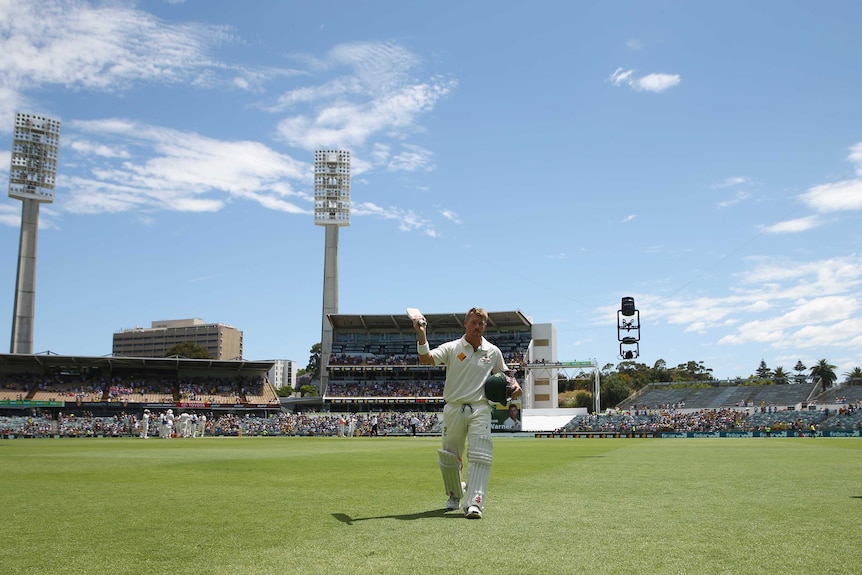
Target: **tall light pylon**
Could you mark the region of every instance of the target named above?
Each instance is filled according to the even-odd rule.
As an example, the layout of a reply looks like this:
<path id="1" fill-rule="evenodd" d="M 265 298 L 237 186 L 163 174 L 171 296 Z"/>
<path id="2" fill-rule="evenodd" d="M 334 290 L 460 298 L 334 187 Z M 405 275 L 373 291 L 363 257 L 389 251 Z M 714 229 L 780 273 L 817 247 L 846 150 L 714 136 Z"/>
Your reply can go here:
<path id="1" fill-rule="evenodd" d="M 60 130 L 60 121 L 42 116 L 23 113 L 17 113 L 15 119 L 9 182 L 9 197 L 22 200 L 22 213 L 10 353 L 15 354 L 32 354 L 34 337 L 36 261 L 37 250 L 39 205 L 53 202 L 56 177 Z"/>
<path id="2" fill-rule="evenodd" d="M 324 395 L 328 382 L 328 361 L 332 351 L 333 331 L 327 316 L 338 313 L 338 250 L 339 228 L 350 225 L 350 152 L 335 150 L 316 150 L 314 157 L 315 224 L 325 227 L 325 242 L 322 321 L 319 394 Z"/>

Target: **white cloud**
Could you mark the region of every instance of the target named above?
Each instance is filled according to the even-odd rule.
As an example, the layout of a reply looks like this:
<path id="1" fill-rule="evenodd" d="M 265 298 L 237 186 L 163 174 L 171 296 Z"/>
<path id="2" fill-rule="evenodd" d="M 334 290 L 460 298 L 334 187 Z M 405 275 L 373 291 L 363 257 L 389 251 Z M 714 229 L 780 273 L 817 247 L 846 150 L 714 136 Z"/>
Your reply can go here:
<path id="1" fill-rule="evenodd" d="M 426 171 L 430 171 L 434 169 L 433 159 L 433 154 L 428 150 L 416 145 L 405 144 L 402 151 L 391 158 L 387 165 L 387 171 L 405 171 L 412 172 L 421 170 Z"/>
<path id="2" fill-rule="evenodd" d="M 828 332 L 848 321 L 857 324 L 861 321 L 851 317 L 860 307 L 854 296 L 829 296 L 795 302 L 785 313 L 768 319 L 751 321 L 741 324 L 736 333 L 719 339 L 719 343 L 739 344 L 753 342 L 771 342 L 774 346 L 798 348 L 821 347 L 826 345 L 841 346 L 847 341 L 848 334 L 840 330 L 833 333 Z M 817 338 L 810 337 L 814 332 L 819 334 Z M 858 332 L 851 335 L 850 339 L 858 336 Z M 808 333 L 808 337 L 803 338 L 799 335 Z"/>
<path id="3" fill-rule="evenodd" d="M 850 161 L 856 163 L 856 174 L 862 178 L 862 142 L 861 142 L 851 146 L 851 152 L 848 158 Z"/>
<path id="4" fill-rule="evenodd" d="M 209 56 L 210 49 L 220 43 L 233 40 L 229 27 L 198 24 L 173 25 L 162 21 L 152 15 L 118 3 L 95 7 L 87 3 L 62 0 L 37 2 L 0 2 L 0 50 L 0 89 L 21 101 L 23 91 L 34 86 L 56 85 L 104 91 L 124 90 L 134 83 L 144 81 L 205 83 L 211 80 L 213 71 L 224 67 Z M 0 111 L 0 125 L 12 126 L 9 106 Z"/>
<path id="5" fill-rule="evenodd" d="M 747 177 L 739 176 L 732 176 L 725 179 L 725 180 L 713 186 L 715 188 L 721 188 L 732 187 L 740 185 L 749 183 L 749 179 Z"/>
<path id="6" fill-rule="evenodd" d="M 804 262 L 776 261 L 773 257 L 753 261 L 753 266 L 738 276 L 739 284 L 729 295 L 721 297 L 665 298 L 635 294 L 641 309 L 649 310 L 650 321 L 681 325 L 687 333 L 704 333 L 716 330 L 731 330 L 718 340 L 720 344 L 739 345 L 755 342 L 766 342 L 777 348 L 822 348 L 826 346 L 850 347 L 860 339 L 862 319 L 855 318 L 862 306 L 857 290 L 862 283 L 862 255 L 854 254 L 849 256 Z"/>
<path id="7" fill-rule="evenodd" d="M 739 190 L 736 191 L 731 199 L 721 201 L 717 203 L 718 206 L 723 208 L 732 206 L 743 202 L 750 198 L 750 193 L 746 191 Z"/>
<path id="8" fill-rule="evenodd" d="M 366 202 L 358 203 L 354 202 L 351 206 L 351 216 L 364 216 L 371 215 L 385 219 L 397 221 L 399 230 L 406 232 L 411 231 L 418 231 L 430 237 L 437 237 L 438 233 L 431 222 L 412 211 L 390 206 L 385 208 L 372 202 Z"/>
<path id="9" fill-rule="evenodd" d="M 415 122 L 420 114 L 429 110 L 454 87 L 454 82 L 414 84 L 401 87 L 397 90 L 374 99 L 360 102 L 334 101 L 323 106 L 316 113 L 288 117 L 278 124 L 278 133 L 288 144 L 307 150 L 317 149 L 326 147 L 351 148 L 364 145 L 371 136 L 385 132 L 397 137 L 417 129 Z"/>
<path id="10" fill-rule="evenodd" d="M 68 143 L 68 147 L 78 153 L 87 156 L 99 156 L 105 158 L 130 158 L 129 153 L 121 147 L 109 146 L 80 139 L 73 139 Z"/>
<path id="11" fill-rule="evenodd" d="M 681 77 L 677 74 L 653 73 L 640 77 L 635 77 L 634 70 L 624 70 L 620 67 L 615 70 L 608 79 L 616 86 L 627 85 L 637 91 L 647 91 L 657 93 L 661 93 L 672 87 L 678 85 L 681 81 Z"/>
<path id="12" fill-rule="evenodd" d="M 16 202 L 16 204 L 0 203 L 0 225 L 3 225 L 13 227 L 18 227 L 21 223 L 21 207 L 20 202 Z"/>
<path id="13" fill-rule="evenodd" d="M 390 146 L 386 144 L 377 142 L 372 147 L 371 156 L 374 164 L 380 166 L 385 165 L 388 163 L 390 155 Z"/>
<path id="14" fill-rule="evenodd" d="M 862 209 L 862 142 L 850 146 L 850 152 L 847 159 L 851 162 L 856 164 L 854 173 L 861 178 L 846 180 L 814 186 L 799 196 L 805 204 L 819 212 L 830 212 Z"/>
<path id="15" fill-rule="evenodd" d="M 811 188 L 800 196 L 801 200 L 810 207 L 821 212 L 829 212 L 862 209 L 862 179 L 855 179 L 820 185 Z"/>
<path id="16" fill-rule="evenodd" d="M 681 80 L 679 75 L 675 74 L 653 73 L 635 80 L 633 87 L 637 90 L 649 91 L 659 93 L 664 91 L 679 84 Z"/>
<path id="17" fill-rule="evenodd" d="M 340 45 L 333 48 L 323 60 L 302 56 L 294 57 L 305 62 L 312 71 L 341 73 L 340 75 L 320 84 L 294 88 L 281 96 L 271 110 L 276 111 L 301 105 L 310 105 L 311 109 L 284 118 L 278 125 L 278 133 L 288 144 L 307 150 L 328 147 L 354 148 L 363 146 L 371 137 L 382 134 L 392 138 L 399 138 L 421 129 L 416 122 L 420 115 L 431 110 L 438 102 L 455 88 L 456 82 L 440 77 L 433 77 L 423 81 L 415 80 L 412 74 L 420 59 L 404 48 L 389 42 L 379 43 L 366 42 Z M 318 77 L 309 73 L 308 79 Z M 420 162 L 417 167 L 421 168 L 426 165 Z"/>
<path id="18" fill-rule="evenodd" d="M 307 182 L 310 178 L 310 166 L 277 152 L 259 142 L 245 141 L 220 141 L 191 133 L 139 124 L 120 119 L 108 119 L 103 121 L 71 122 L 70 128 L 94 135 L 103 144 L 99 146 L 87 145 L 87 139 L 75 138 L 79 145 L 70 147 L 73 152 L 94 165 L 90 172 L 92 178 L 80 177 L 63 179 L 62 185 L 70 191 L 63 195 L 63 206 L 67 211 L 81 213 L 113 212 L 147 208 L 181 211 L 217 211 L 231 198 L 241 198 L 258 202 L 266 208 L 293 213 L 310 213 L 310 198 L 305 194 L 294 191 L 290 182 Z M 105 148 L 122 149 L 109 145 L 116 140 L 124 142 L 128 148 L 114 155 L 103 152 Z M 298 200 L 304 205 L 298 205 L 292 200 Z"/>
<path id="19" fill-rule="evenodd" d="M 213 56 L 218 45 L 241 42 L 230 27 L 201 24 L 170 24 L 125 2 L 98 5 L 71 0 L 0 2 L 0 131 L 13 125 L 13 113 L 27 107 L 27 90 L 57 86 L 76 91 L 122 92 L 141 82 L 203 86 L 219 85 L 244 92 L 259 92 L 265 82 L 279 77 L 294 84 L 267 111 L 290 114 L 278 123 L 278 138 L 305 151 L 331 145 L 353 150 L 352 175 L 356 176 L 376 168 L 391 171 L 426 171 L 434 168 L 432 151 L 404 139 L 423 130 L 417 119 L 456 87 L 456 81 L 436 76 L 416 79 L 420 57 L 394 42 L 363 42 L 335 45 L 323 58 L 296 56 L 303 68 L 251 68 L 223 63 Z M 61 162 L 77 169 L 58 178 L 57 214 L 169 210 L 214 212 L 238 197 L 256 202 L 265 208 L 308 215 L 314 200 L 306 190 L 312 181 L 310 166 L 257 141 L 221 141 L 202 135 L 116 118 L 77 121 L 63 118 L 64 146 Z M 400 228 L 437 235 L 430 223 L 406 210 L 392 209 L 380 212 L 381 217 L 397 220 Z M 372 146 L 367 159 L 362 158 L 363 147 Z"/>
<path id="20" fill-rule="evenodd" d="M 794 233 L 806 231 L 818 227 L 823 223 L 818 216 L 809 216 L 790 220 L 785 220 L 764 228 L 764 231 L 768 233 Z"/>
<path id="21" fill-rule="evenodd" d="M 617 86 L 624 84 L 631 84 L 634 71 L 630 70 L 625 71 L 621 68 L 617 68 L 614 72 L 609 78 L 612 83 Z"/>
<path id="22" fill-rule="evenodd" d="M 446 209 L 439 211 L 443 217 L 456 224 L 461 224 L 462 220 L 458 217 L 457 213 L 451 210 Z"/>

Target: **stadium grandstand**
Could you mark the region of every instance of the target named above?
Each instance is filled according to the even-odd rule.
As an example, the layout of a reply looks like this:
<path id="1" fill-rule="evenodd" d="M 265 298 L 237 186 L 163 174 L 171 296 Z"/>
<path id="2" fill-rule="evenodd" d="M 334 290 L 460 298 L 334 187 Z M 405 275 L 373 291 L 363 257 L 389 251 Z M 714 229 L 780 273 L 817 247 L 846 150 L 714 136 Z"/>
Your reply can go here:
<path id="1" fill-rule="evenodd" d="M 820 384 L 743 385 L 736 381 L 650 384 L 605 413 L 578 415 L 557 431 L 561 434 L 611 434 L 615 436 L 698 434 L 727 434 L 813 436 L 821 434 L 858 436 L 862 430 L 862 385 L 843 385 L 823 391 Z"/>
<path id="2" fill-rule="evenodd" d="M 400 315 L 329 315 L 333 329 L 332 355 L 321 360 L 328 373 L 328 384 L 319 397 L 278 397 L 267 375 L 274 362 L 235 360 L 195 360 L 182 358 L 92 357 L 48 355 L 0 355 L 0 435 L 124 436 L 138 434 L 144 409 L 153 413 L 152 434 L 158 426 L 156 420 L 168 411 L 206 414 L 206 434 L 221 435 L 317 435 L 383 435 L 439 432 L 445 369 L 419 365 L 416 353 L 416 336 L 410 319 Z M 490 313 L 486 335 L 503 351 L 506 361 L 523 381 L 523 363 L 532 343 L 532 323 L 519 311 Z M 463 314 L 429 314 L 428 340 L 434 345 L 463 336 Z"/>
<path id="3" fill-rule="evenodd" d="M 329 316 L 333 329 L 332 353 L 326 361 L 328 381 L 324 395 L 324 402 L 328 409 L 355 412 L 384 409 L 420 411 L 442 411 L 445 367 L 420 365 L 416 351 L 416 334 L 411 320 L 405 315 L 348 315 L 334 314 Z M 490 312 L 485 336 L 500 348 L 507 363 L 519 381 L 523 381 L 524 373 L 523 365 L 532 345 L 532 323 L 519 311 Z M 462 336 L 464 332 L 464 314 L 447 313 L 443 314 L 426 314 L 428 342 L 433 347 Z"/>
<path id="4" fill-rule="evenodd" d="M 144 409 L 153 413 L 152 435 L 158 436 L 156 420 L 169 410 L 206 415 L 206 435 L 323 435 L 346 436 L 439 434 L 445 371 L 440 367 L 419 365 L 415 349 L 416 336 L 410 319 L 399 315 L 329 315 L 333 330 L 332 354 L 321 363 L 328 372 L 328 383 L 321 396 L 279 398 L 269 376 L 274 361 L 202 360 L 180 358 L 96 357 L 9 354 L 0 356 L 0 437 L 71 436 L 138 436 Z M 578 436 L 699 433 L 798 434 L 834 433 L 858 436 L 862 430 L 862 385 L 839 385 L 824 391 L 817 384 L 745 385 L 736 380 L 683 383 L 652 383 L 604 413 L 582 413 L 565 418 L 549 428 L 545 422 L 529 428 L 526 416 L 524 431 Z M 536 354 L 535 326 L 519 311 L 490 313 L 486 337 L 500 347 L 510 368 L 530 392 L 529 362 Z M 463 335 L 463 314 L 427 314 L 429 343 L 434 346 Z"/>
<path id="5" fill-rule="evenodd" d="M 0 408 L 4 411 L 36 408 L 48 412 L 57 412 L 73 408 L 97 415 L 112 416 L 128 409 L 144 410 L 182 409 L 268 413 L 280 411 L 280 405 L 275 391 L 268 379 L 268 372 L 274 366 L 272 361 L 216 360 L 173 358 L 87 357 L 48 354 L 44 355 L 0 354 Z"/>
<path id="6" fill-rule="evenodd" d="M 819 388 L 815 384 L 743 385 L 736 381 L 712 381 L 691 383 L 654 383 L 648 385 L 621 403 L 618 407 L 636 405 L 642 408 L 659 408 L 669 406 L 688 405 L 699 408 L 726 408 L 764 406 L 795 407 L 815 400 Z"/>

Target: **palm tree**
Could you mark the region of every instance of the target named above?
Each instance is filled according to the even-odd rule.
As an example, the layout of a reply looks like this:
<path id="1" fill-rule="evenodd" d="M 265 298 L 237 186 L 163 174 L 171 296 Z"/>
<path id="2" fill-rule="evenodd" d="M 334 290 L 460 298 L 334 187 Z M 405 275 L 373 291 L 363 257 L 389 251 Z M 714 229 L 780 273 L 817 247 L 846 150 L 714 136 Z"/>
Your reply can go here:
<path id="1" fill-rule="evenodd" d="M 849 385 L 862 385 L 862 368 L 856 367 L 852 370 L 844 373 L 845 378 L 845 382 Z"/>
<path id="2" fill-rule="evenodd" d="M 813 381 L 821 383 L 824 391 L 830 387 L 838 379 L 835 370 L 836 366 L 829 364 L 827 359 L 820 359 L 816 365 L 810 368 L 810 374 Z"/>
<path id="3" fill-rule="evenodd" d="M 782 366 L 779 366 L 774 369 L 772 374 L 772 378 L 775 384 L 779 385 L 787 383 L 788 374 L 784 371 Z"/>

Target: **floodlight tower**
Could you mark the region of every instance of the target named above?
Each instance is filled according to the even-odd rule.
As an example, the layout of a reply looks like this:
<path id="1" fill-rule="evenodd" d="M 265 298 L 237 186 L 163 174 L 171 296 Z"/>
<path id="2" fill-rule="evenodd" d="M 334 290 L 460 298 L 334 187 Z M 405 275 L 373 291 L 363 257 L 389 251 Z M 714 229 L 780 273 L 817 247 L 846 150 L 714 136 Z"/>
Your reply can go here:
<path id="1" fill-rule="evenodd" d="M 35 285 L 39 204 L 53 202 L 57 167 L 60 126 L 60 121 L 37 115 L 17 113 L 15 119 L 9 180 L 9 197 L 22 200 L 22 213 L 10 353 L 15 354 L 32 354 L 35 310 Z"/>
<path id="2" fill-rule="evenodd" d="M 350 225 L 350 151 L 316 150 L 314 158 L 315 225 L 325 226 L 325 246 L 320 373 L 320 395 L 324 394 L 328 381 L 328 360 L 332 350 L 333 329 L 327 316 L 338 313 L 338 249 L 339 227 Z"/>

